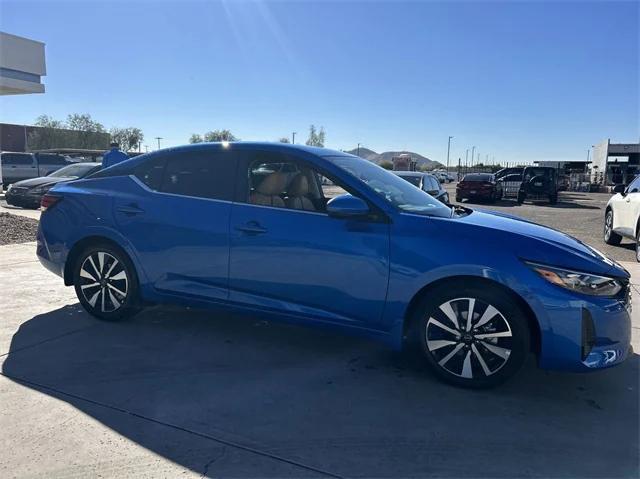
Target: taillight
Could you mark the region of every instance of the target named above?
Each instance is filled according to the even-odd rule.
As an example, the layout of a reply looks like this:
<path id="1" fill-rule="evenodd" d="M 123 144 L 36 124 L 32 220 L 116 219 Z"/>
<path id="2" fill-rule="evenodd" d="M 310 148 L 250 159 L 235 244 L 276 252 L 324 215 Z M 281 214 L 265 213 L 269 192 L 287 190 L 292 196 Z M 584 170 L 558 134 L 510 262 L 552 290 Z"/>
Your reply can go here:
<path id="1" fill-rule="evenodd" d="M 62 198 L 61 196 L 50 194 L 46 194 L 42 197 L 40 207 L 43 212 L 52 207 L 59 202 Z"/>

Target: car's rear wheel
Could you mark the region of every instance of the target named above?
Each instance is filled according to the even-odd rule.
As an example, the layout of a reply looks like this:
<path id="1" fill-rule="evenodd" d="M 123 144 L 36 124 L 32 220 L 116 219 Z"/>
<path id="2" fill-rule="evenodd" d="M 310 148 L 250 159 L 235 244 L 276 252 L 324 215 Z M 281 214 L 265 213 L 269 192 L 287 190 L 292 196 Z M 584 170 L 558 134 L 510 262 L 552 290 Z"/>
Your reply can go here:
<path id="1" fill-rule="evenodd" d="M 526 315 L 511 296 L 494 287 L 454 287 L 450 285 L 432 292 L 426 297 L 418 311 L 414 323 L 423 355 L 435 373 L 443 380 L 457 386 L 476 388 L 492 387 L 501 383 L 516 373 L 523 366 L 529 351 L 530 335 Z"/>
<path id="2" fill-rule="evenodd" d="M 525 194 L 519 193 L 518 192 L 517 199 L 517 204 L 522 204 L 525 200 Z"/>
<path id="3" fill-rule="evenodd" d="M 558 197 L 557 194 L 551 194 L 549 197 L 549 202 L 552 206 L 553 205 L 557 204 Z"/>
<path id="4" fill-rule="evenodd" d="M 138 313 L 137 301 L 138 287 L 137 277 L 133 266 L 127 255 L 118 248 L 106 243 L 96 245 L 86 249 L 78 256 L 74 271 L 74 284 L 77 296 L 83 307 L 92 315 L 100 319 L 112 321 L 122 320 Z"/>
<path id="5" fill-rule="evenodd" d="M 622 237 L 613 231 L 613 225 L 614 215 L 613 210 L 609 209 L 606 213 L 605 218 L 603 233 L 605 243 L 612 245 L 619 245 L 622 239 Z"/>

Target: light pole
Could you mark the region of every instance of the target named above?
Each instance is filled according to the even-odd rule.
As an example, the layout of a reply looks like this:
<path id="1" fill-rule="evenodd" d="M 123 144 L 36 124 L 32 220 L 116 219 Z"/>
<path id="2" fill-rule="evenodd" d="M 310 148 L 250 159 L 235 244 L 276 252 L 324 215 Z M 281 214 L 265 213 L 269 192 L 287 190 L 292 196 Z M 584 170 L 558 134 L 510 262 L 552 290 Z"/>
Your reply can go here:
<path id="1" fill-rule="evenodd" d="M 466 151 L 465 160 L 465 173 L 466 173 L 468 166 L 468 162 L 469 150 L 467 147 Z"/>
<path id="2" fill-rule="evenodd" d="M 297 132 L 292 132 L 292 144 L 295 144 L 295 136 Z"/>
<path id="3" fill-rule="evenodd" d="M 449 171 L 449 161 L 450 149 L 451 139 L 455 137 L 449 135 L 448 140 L 447 158 L 447 174 Z"/>
<path id="4" fill-rule="evenodd" d="M 474 156 L 476 146 L 474 146 L 472 147 L 471 160 L 471 167 L 473 166 Z"/>
<path id="5" fill-rule="evenodd" d="M 161 137 L 155 137 L 155 138 L 157 141 L 158 145 L 158 149 L 160 149 L 160 140 L 164 138 Z"/>

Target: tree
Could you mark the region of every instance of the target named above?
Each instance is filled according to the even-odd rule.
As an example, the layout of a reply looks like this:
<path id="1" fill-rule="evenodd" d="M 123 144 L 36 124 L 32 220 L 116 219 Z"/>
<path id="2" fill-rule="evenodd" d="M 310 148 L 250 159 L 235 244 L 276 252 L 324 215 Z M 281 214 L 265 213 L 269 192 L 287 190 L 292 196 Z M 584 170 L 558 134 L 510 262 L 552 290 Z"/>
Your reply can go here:
<path id="1" fill-rule="evenodd" d="M 67 118 L 66 124 L 66 128 L 70 130 L 83 132 L 88 133 L 104 133 L 105 131 L 104 127 L 101 123 L 97 122 L 92 119 L 90 114 L 70 114 Z"/>
<path id="2" fill-rule="evenodd" d="M 199 134 L 193 133 L 189 139 L 189 143 L 192 144 L 199 143 L 203 142 L 203 139 L 201 135 Z"/>
<path id="3" fill-rule="evenodd" d="M 393 163 L 390 161 L 385 161 L 387 160 L 380 162 L 379 166 L 387 170 L 393 170 Z"/>
<path id="4" fill-rule="evenodd" d="M 281 137 L 278 141 L 281 143 L 288 143 L 286 144 L 290 143 L 290 142 L 289 138 L 285 137 Z"/>
<path id="5" fill-rule="evenodd" d="M 29 150 L 65 148 L 104 150 L 108 148 L 111 137 L 102 124 L 92 119 L 91 114 L 70 114 L 64 122 L 45 115 L 38 117 L 35 122 L 36 128 L 29 134 L 27 145 Z M 140 129 L 131 127 L 122 129 L 113 127 L 112 132 L 117 136 L 116 140 L 127 150 L 136 146 L 143 140 L 143 134 Z"/>
<path id="6" fill-rule="evenodd" d="M 223 130 L 218 130 L 210 131 L 204 134 L 204 141 L 209 142 L 232 141 L 239 141 L 229 130 L 225 129 Z"/>
<path id="7" fill-rule="evenodd" d="M 143 132 L 138 128 L 133 127 L 123 128 L 114 127 L 110 129 L 111 141 L 117 142 L 123 151 L 130 151 L 138 149 L 144 138 Z"/>
<path id="8" fill-rule="evenodd" d="M 324 129 L 322 126 L 318 132 L 316 126 L 312 124 L 309 129 L 309 136 L 306 142 L 306 145 L 309 146 L 324 147 L 326 134 Z"/>

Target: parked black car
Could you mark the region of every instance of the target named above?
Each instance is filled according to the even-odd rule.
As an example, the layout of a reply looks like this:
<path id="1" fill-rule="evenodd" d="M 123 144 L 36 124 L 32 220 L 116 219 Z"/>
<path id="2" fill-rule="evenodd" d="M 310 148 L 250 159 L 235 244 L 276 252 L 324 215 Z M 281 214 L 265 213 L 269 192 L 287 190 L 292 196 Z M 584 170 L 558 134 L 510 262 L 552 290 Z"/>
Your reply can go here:
<path id="1" fill-rule="evenodd" d="M 556 169 L 551 167 L 544 167 L 533 166 L 529 167 L 525 167 L 523 171 L 522 182 L 518 193 L 517 200 L 518 204 L 522 204 L 525 200 L 529 199 L 535 201 L 544 200 L 548 200 L 550 204 L 556 204 L 558 197 L 558 187 Z"/>
<path id="2" fill-rule="evenodd" d="M 101 163 L 74 163 L 45 176 L 21 181 L 11 184 L 6 192 L 5 197 L 6 202 L 10 205 L 31 208 L 39 208 L 42 196 L 48 192 L 50 188 L 59 183 L 66 182 L 85 177 L 101 169 Z"/>
<path id="3" fill-rule="evenodd" d="M 0 166 L 2 174 L 3 183 L 5 188 L 10 184 L 27 179 L 43 177 L 66 166 L 78 163 L 67 156 L 53 153 L 35 153 L 13 152 L 0 152 Z"/>
<path id="4" fill-rule="evenodd" d="M 440 180 L 433 175 L 428 173 L 412 171 L 394 171 L 394 173 L 409 182 L 421 189 L 440 201 L 445 204 L 449 204 L 449 196 L 442 186 Z"/>

